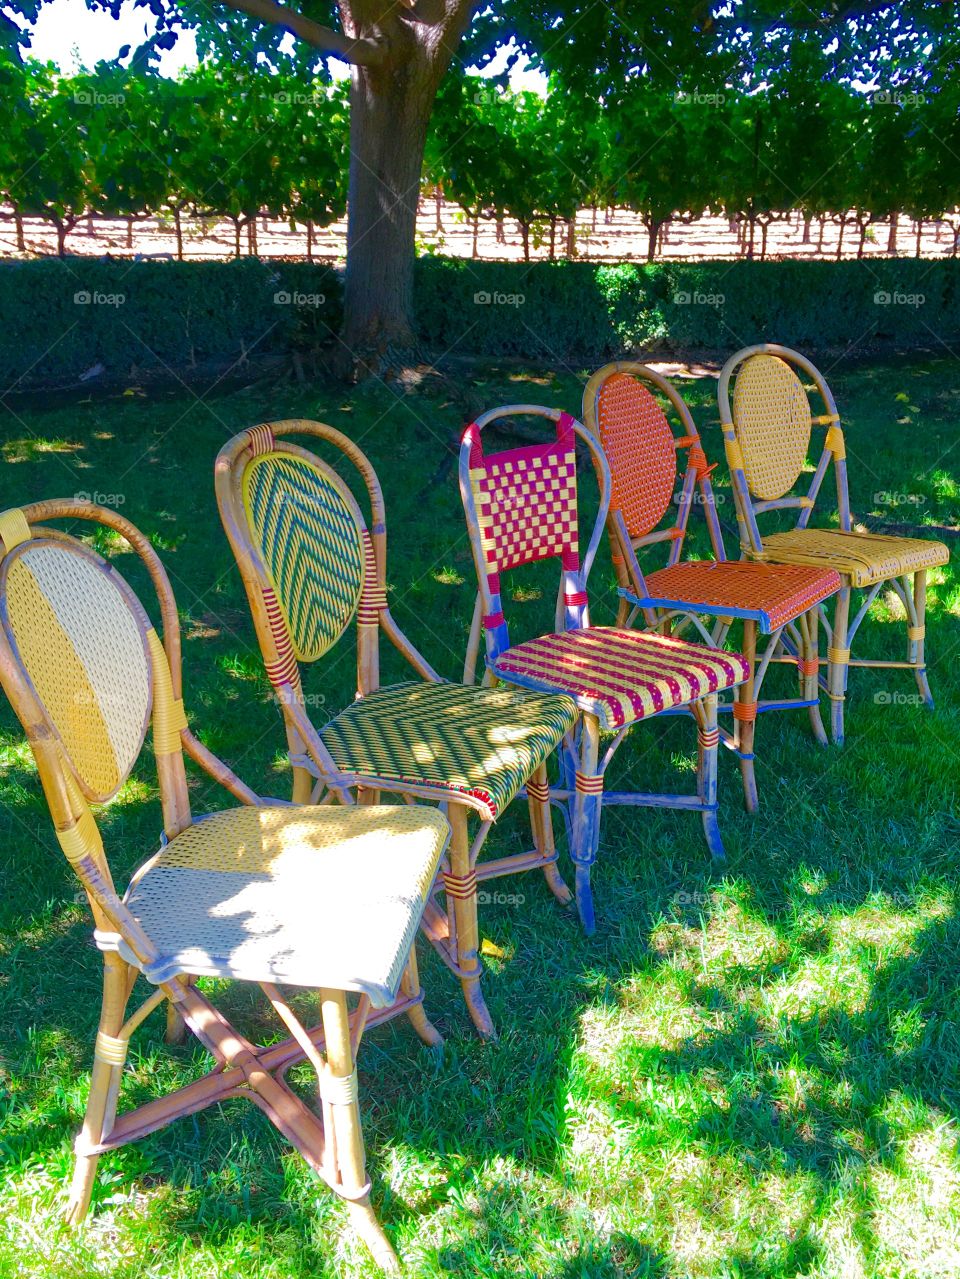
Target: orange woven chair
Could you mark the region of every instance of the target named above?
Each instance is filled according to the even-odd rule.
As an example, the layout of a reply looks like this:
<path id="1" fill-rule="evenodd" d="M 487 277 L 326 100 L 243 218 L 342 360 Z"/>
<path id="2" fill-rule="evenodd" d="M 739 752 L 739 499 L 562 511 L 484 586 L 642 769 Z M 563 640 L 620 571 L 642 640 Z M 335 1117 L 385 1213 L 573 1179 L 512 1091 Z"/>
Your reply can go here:
<path id="1" fill-rule="evenodd" d="M 548 793 L 564 810 L 576 874 L 576 902 L 586 932 L 596 926 L 589 876 L 598 850 L 601 807 L 604 803 L 700 811 L 708 846 L 714 856 L 724 855 L 717 819 L 717 694 L 742 683 L 750 671 L 740 655 L 661 634 L 589 625 L 586 583 L 602 535 L 610 498 L 610 473 L 598 441 L 584 426 L 564 412 L 539 406 L 515 405 L 489 410 L 465 429 L 460 450 L 460 484 L 478 579 L 478 594 L 465 665 L 465 682 L 475 678 L 482 630 L 485 635 L 486 681 L 572 696 L 581 711 L 577 734 L 568 734 L 561 756 L 562 784 Z M 604 790 L 604 773 L 629 729 L 638 722 L 679 706 L 689 707 L 698 725 L 697 795 L 693 796 Z M 510 642 L 500 594 L 500 573 L 551 557 L 560 560 L 562 569 L 554 633 L 516 644 Z M 554 424 L 555 440 L 484 456 L 480 433 L 493 422 L 527 414 Z M 584 559 L 580 559 L 575 447 L 578 436 L 587 445 L 600 478 L 601 504 Z M 613 735 L 601 759 L 600 733 Z"/>
<path id="2" fill-rule="evenodd" d="M 27 734 L 61 848 L 84 889 L 95 923 L 94 939 L 103 956 L 103 999 L 85 1119 L 79 1136 L 67 1219 L 78 1223 L 88 1211 L 100 1156 L 225 1099 L 245 1098 L 257 1105 L 344 1203 L 355 1227 L 383 1269 L 396 1269 L 397 1261 L 371 1207 L 357 1097 L 356 1051 L 365 1028 L 405 1012 L 425 1043 L 441 1042 L 422 1010 L 413 943 L 450 832 L 444 817 L 427 807 L 301 807 L 259 798 L 191 734 L 181 698 L 180 638 L 176 606 L 166 574 L 149 541 L 122 517 L 85 501 L 41 501 L 0 515 L 0 682 Z M 92 806 L 111 800 L 130 775 L 151 724 L 163 818 L 162 846 L 138 867 L 122 897 L 115 885 Z M 188 1085 L 118 1115 L 130 1037 L 153 1010 L 167 1005 L 168 1039 L 178 1040 L 187 1026 L 214 1059 L 211 1071 Z M 159 598 L 163 641 L 125 580 L 86 544 L 44 523 L 62 519 L 93 521 L 121 535 L 144 564 Z M 263 1047 L 250 1042 L 194 983 L 201 976 L 259 985 L 290 1037 Z M 243 805 L 194 819 L 190 808 L 183 751 Z M 318 1073 L 319 1115 L 290 1088 L 285 1074 L 303 1060 Z M 281 987 L 318 990 L 322 1025 L 304 1027 Z M 150 990 L 132 1013 L 126 1010 L 141 976 Z"/>
<path id="3" fill-rule="evenodd" d="M 490 1038 L 496 1033 L 482 994 L 477 883 L 499 876 L 538 868 L 558 900 L 566 904 L 572 896 L 559 873 L 546 785 L 546 761 L 576 720 L 576 708 L 568 697 L 523 694 L 511 689 L 476 689 L 443 681 L 397 626 L 387 603 L 385 509 L 379 481 L 369 460 L 347 437 L 323 423 L 292 420 L 254 427 L 226 443 L 216 462 L 216 492 L 222 520 L 241 573 L 265 664 L 283 714 L 293 775 L 293 800 L 302 803 L 334 799 L 375 803 L 380 791 L 446 804 L 453 834 L 435 891 L 446 898 L 446 910 L 432 894 L 424 915 L 423 929 L 445 963 L 460 980 L 467 1008 L 479 1033 Z M 314 725 L 307 713 L 299 666 L 324 658 L 355 621 L 357 625 L 357 699 L 325 724 Z M 526 784 L 534 849 L 482 862 L 477 860 L 493 824 Z M 340 473 L 314 453 L 282 435 L 304 437 L 350 463 L 365 490 L 371 514 L 370 527 Z M 381 688 L 379 670 L 381 632 L 393 644 L 418 676 L 414 681 Z M 468 837 L 468 815 L 480 817 L 475 837 Z"/>
<path id="4" fill-rule="evenodd" d="M 721 731 L 721 738 L 739 757 L 746 808 L 751 812 L 759 805 L 754 763 L 755 722 L 759 713 L 807 707 L 815 736 L 824 744 L 827 740 L 819 714 L 817 606 L 841 588 L 836 570 L 804 566 L 775 566 L 727 560 L 707 460 L 690 411 L 673 383 L 641 363 L 622 361 L 603 366 L 588 380 L 583 397 L 584 422 L 599 436 L 610 468 L 612 490 L 608 529 L 621 598 L 618 623 L 628 625 L 641 613 L 648 628 L 681 634 L 691 624 L 710 642 L 722 646 L 736 618 L 743 623 L 742 651 L 751 671 L 732 702 L 720 706 L 733 710 L 734 732 Z M 801 696 L 792 699 L 760 700 L 761 687 L 772 662 L 795 660 L 778 656 L 781 638 L 787 633 L 795 643 Z M 693 504 L 701 504 L 716 559 L 680 562 Z M 644 575 L 636 554 L 641 548 L 668 543 L 667 566 Z M 672 510 L 678 474 L 678 456 L 686 459 L 675 514 Z M 770 637 L 758 659 L 757 634 Z M 716 618 L 709 633 L 698 617 Z M 666 403 L 679 432 L 671 426 L 662 403 Z"/>
<path id="5" fill-rule="evenodd" d="M 844 737 L 844 707 L 849 666 L 912 669 L 924 704 L 933 707 L 926 670 L 924 645 L 927 571 L 949 562 L 949 548 L 934 540 L 875 534 L 855 529 L 849 499 L 845 442 L 834 397 L 817 367 L 796 351 L 770 343 L 743 348 L 725 363 L 719 380 L 718 397 L 727 458 L 732 478 L 743 553 L 755 560 L 776 565 L 810 565 L 839 572 L 842 581 L 831 623 L 821 605 L 820 614 L 829 636 L 826 690 L 831 702 L 832 738 L 841 744 Z M 854 639 L 876 596 L 888 585 L 902 601 L 906 615 L 906 661 L 885 661 L 850 657 Z M 838 528 L 811 528 L 809 523 L 831 464 L 836 482 Z M 761 535 L 757 517 L 764 512 L 787 509 L 800 511 L 793 530 Z M 797 492 L 798 480 L 805 467 L 813 426 L 826 427 L 824 442 L 806 494 Z M 799 371 L 812 385 L 825 411 L 815 417 Z M 852 591 L 865 591 L 858 612 L 850 621 Z"/>

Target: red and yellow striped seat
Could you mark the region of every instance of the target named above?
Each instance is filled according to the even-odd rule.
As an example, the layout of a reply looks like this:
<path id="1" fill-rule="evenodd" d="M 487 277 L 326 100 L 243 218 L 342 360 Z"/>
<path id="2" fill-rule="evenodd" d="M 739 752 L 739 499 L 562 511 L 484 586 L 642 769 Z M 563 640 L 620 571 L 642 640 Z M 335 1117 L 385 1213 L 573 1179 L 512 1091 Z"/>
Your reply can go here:
<path id="1" fill-rule="evenodd" d="M 580 709 L 596 716 L 602 729 L 614 732 L 626 725 L 742 683 L 749 673 L 747 661 L 740 655 L 661 635 L 607 627 L 593 627 L 541 636 L 508 649 L 492 663 L 493 672 L 514 684 L 545 692 L 565 692 L 574 698 Z"/>

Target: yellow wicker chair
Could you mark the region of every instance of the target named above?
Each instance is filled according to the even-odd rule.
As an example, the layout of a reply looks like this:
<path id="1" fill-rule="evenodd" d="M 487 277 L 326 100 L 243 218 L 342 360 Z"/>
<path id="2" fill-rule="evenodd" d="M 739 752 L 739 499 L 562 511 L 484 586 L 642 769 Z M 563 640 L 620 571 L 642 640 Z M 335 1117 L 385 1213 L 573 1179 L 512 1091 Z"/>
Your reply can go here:
<path id="1" fill-rule="evenodd" d="M 796 351 L 770 343 L 741 349 L 724 364 L 719 383 L 718 397 L 727 458 L 732 478 L 743 552 L 751 558 L 774 564 L 805 565 L 838 570 L 842 580 L 831 625 L 821 604 L 821 613 L 829 638 L 826 690 L 831 701 L 832 738 L 837 744 L 843 741 L 847 674 L 849 666 L 912 669 L 924 703 L 933 705 L 926 673 L 924 647 L 927 570 L 948 563 L 949 548 L 934 540 L 874 534 L 855 529 L 849 501 L 845 442 L 834 397 L 817 367 Z M 906 610 L 907 654 L 905 662 L 850 658 L 854 639 L 874 599 L 885 584 L 894 590 Z M 831 463 L 837 488 L 838 528 L 811 528 L 809 522 Z M 813 426 L 827 427 L 823 446 L 806 494 L 794 492 L 806 461 Z M 798 509 L 798 521 L 794 529 L 762 536 L 756 516 L 773 509 Z M 812 384 L 825 412 L 813 417 L 808 394 L 797 370 Z M 851 594 L 856 589 L 866 592 L 854 619 L 850 620 Z"/>
<path id="2" fill-rule="evenodd" d="M 216 463 L 216 492 L 223 524 L 241 572 L 265 663 L 285 719 L 295 803 L 316 802 L 323 796 L 374 802 L 380 790 L 446 803 L 453 834 L 437 889 L 446 896 L 446 910 L 431 896 L 424 917 L 424 930 L 446 964 L 459 978 L 468 1010 L 480 1034 L 491 1038 L 495 1032 L 480 986 L 478 881 L 530 869 L 541 869 L 553 894 L 564 904 L 572 896 L 557 870 L 545 762 L 576 720 L 576 708 L 570 698 L 466 687 L 443 681 L 393 621 L 386 599 L 386 526 L 382 490 L 370 461 L 347 437 L 322 423 L 292 420 L 254 427 L 226 443 Z M 357 618 L 357 700 L 319 728 L 307 716 L 299 665 L 319 660 Z M 530 851 L 477 863 L 491 825 L 526 784 L 535 847 Z M 372 517 L 370 527 L 340 474 L 314 453 L 280 436 L 304 435 L 333 449 L 354 466 L 365 487 Z M 380 688 L 379 638 L 382 631 L 420 676 L 416 681 Z M 468 836 L 469 813 L 480 816 L 480 827 L 472 842 Z"/>
<path id="3" fill-rule="evenodd" d="M 371 1207 L 357 1100 L 356 1050 L 365 1027 L 405 1012 L 425 1043 L 440 1042 L 424 1013 L 412 944 L 449 835 L 443 816 L 426 807 L 309 808 L 260 799 L 191 734 L 181 698 L 180 641 L 175 603 L 165 571 L 147 540 L 122 516 L 73 499 L 36 503 L 0 514 L 0 682 L 27 733 L 62 850 L 87 894 L 104 963 L 103 999 L 86 1114 L 79 1138 L 67 1217 L 77 1223 L 89 1208 L 99 1156 L 224 1099 L 243 1096 L 254 1102 L 347 1206 L 351 1221 L 383 1268 L 396 1269 L 396 1258 Z M 110 801 L 129 776 L 151 723 L 164 825 L 161 847 L 138 868 L 122 897 L 114 883 L 92 806 Z M 187 1026 L 214 1058 L 214 1069 L 189 1085 L 117 1115 L 129 1037 L 154 1009 L 167 1004 L 168 1038 L 177 1040 Z M 145 564 L 159 599 L 163 642 L 125 580 L 85 543 L 43 523 L 61 517 L 99 522 L 123 536 Z M 290 1037 L 264 1048 L 248 1041 L 194 984 L 201 975 L 259 984 Z M 195 819 L 190 813 L 183 751 L 245 806 Z M 316 1068 L 321 1106 L 319 1116 L 285 1083 L 289 1068 L 306 1059 Z M 322 1025 L 303 1027 L 281 987 L 318 989 Z M 133 1013 L 126 1009 L 141 975 L 151 990 Z M 357 995 L 355 1011 L 348 1011 L 347 991 Z"/>

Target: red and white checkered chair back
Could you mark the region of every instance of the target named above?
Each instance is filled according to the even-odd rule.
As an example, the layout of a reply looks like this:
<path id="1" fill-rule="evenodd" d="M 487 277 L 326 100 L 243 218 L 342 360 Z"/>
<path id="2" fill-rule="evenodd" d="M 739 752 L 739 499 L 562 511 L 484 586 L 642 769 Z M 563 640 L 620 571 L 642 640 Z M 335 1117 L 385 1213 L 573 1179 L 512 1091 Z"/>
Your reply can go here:
<path id="1" fill-rule="evenodd" d="M 569 414 L 539 406 L 517 405 L 490 410 L 465 429 L 461 442 L 460 483 L 477 569 L 488 658 L 495 658 L 510 645 L 501 603 L 500 573 L 548 558 L 560 558 L 563 573 L 557 627 L 571 630 L 588 624 L 586 581 L 597 547 L 609 503 L 609 470 L 597 440 Z M 484 426 L 497 419 L 531 414 L 555 422 L 555 439 L 485 456 L 480 435 Z M 601 510 L 583 563 L 580 554 L 577 493 L 576 436 L 584 438 L 594 459 L 601 486 Z"/>

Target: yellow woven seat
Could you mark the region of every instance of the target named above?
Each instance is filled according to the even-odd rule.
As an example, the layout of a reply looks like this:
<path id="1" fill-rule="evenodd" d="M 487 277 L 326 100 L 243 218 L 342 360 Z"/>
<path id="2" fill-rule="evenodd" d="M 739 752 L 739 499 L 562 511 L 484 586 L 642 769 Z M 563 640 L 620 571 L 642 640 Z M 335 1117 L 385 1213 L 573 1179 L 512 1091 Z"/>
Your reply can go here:
<path id="1" fill-rule="evenodd" d="M 763 540 L 763 552 L 758 558 L 784 564 L 801 564 L 833 569 L 849 577 L 853 586 L 864 587 L 923 569 L 945 565 L 949 560 L 949 550 L 942 542 L 854 531 L 803 528 L 765 536 Z"/>
<path id="2" fill-rule="evenodd" d="M 149 980 L 160 983 L 185 974 L 338 989 L 366 994 L 374 1006 L 384 1008 L 393 1003 L 449 830 L 440 812 L 424 806 L 306 807 L 247 807 L 213 814 L 187 828 L 162 849 L 128 894 L 127 907 L 157 946 L 159 958 L 141 969 Z M 363 900 L 363 914 L 344 909 L 346 904 Z M 136 957 L 120 942 L 120 954 L 135 965 Z"/>

